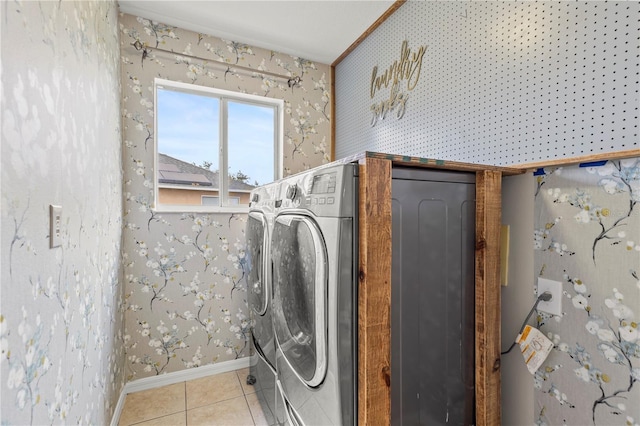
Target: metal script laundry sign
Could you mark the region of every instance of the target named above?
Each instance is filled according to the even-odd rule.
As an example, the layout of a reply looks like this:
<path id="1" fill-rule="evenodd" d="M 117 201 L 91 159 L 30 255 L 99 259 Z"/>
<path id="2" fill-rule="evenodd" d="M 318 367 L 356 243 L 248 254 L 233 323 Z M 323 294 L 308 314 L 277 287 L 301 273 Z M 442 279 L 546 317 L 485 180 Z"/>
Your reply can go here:
<path id="1" fill-rule="evenodd" d="M 370 96 L 372 100 L 376 93 L 383 88 L 390 88 L 389 98 L 378 103 L 372 104 L 370 109 L 372 113 L 371 126 L 375 126 L 378 120 L 384 120 L 389 112 L 395 112 L 396 118 L 401 119 L 404 115 L 406 103 L 409 96 L 408 92 L 412 91 L 416 86 L 420 78 L 423 58 L 426 51 L 427 46 L 420 46 L 416 52 L 412 52 L 406 40 L 401 45 L 400 59 L 394 61 L 392 65 L 379 75 L 378 70 L 378 66 L 373 67 L 370 89 Z"/>

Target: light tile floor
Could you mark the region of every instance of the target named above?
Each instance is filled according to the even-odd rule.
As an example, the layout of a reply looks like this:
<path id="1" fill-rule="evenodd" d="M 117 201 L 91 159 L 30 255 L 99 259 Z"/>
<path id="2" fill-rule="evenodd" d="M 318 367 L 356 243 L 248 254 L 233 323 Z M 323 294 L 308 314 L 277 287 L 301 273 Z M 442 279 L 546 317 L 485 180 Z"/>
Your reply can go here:
<path id="1" fill-rule="evenodd" d="M 217 425 L 261 426 L 268 424 L 263 414 L 253 386 L 246 384 L 246 378 L 249 373 L 249 368 L 247 368 L 162 387 L 128 394 L 118 424 L 120 426 L 138 425 L 143 426 L 178 426 Z"/>

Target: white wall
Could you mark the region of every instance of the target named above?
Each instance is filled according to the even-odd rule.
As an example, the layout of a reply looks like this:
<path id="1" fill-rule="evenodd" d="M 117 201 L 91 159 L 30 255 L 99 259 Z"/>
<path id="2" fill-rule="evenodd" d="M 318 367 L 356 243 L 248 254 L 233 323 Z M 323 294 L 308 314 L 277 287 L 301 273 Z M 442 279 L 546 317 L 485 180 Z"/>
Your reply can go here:
<path id="1" fill-rule="evenodd" d="M 0 424 L 108 424 L 124 382 L 124 365 L 121 269 L 122 203 L 119 55 L 116 2 L 110 1 L 26 2 L 2 2 L 1 37 L 2 72 L 1 219 L 1 260 L 0 345 L 1 349 Z M 62 205 L 60 229 L 61 246 L 49 248 L 49 204 Z"/>
<path id="2" fill-rule="evenodd" d="M 639 80 L 638 39 L 640 2 L 476 1 L 411 1 L 404 4 L 335 68 L 336 102 L 336 159 L 365 150 L 486 164 L 508 165 L 640 148 L 638 133 Z M 382 87 L 370 97 L 373 69 L 378 66 L 378 77 L 395 62 L 411 72 L 399 76 L 397 92 L 407 98 L 402 118 L 396 118 L 399 106 L 372 127 L 370 108 L 392 98 L 392 85 Z M 402 62 L 401 48 L 404 40 L 411 52 Z M 411 60 L 421 47 L 425 49 L 421 62 Z"/>
<path id="3" fill-rule="evenodd" d="M 510 226 L 509 260 L 508 267 L 508 285 L 501 287 L 502 343 L 501 351 L 506 351 L 515 339 L 524 320 L 535 302 L 535 295 L 533 289 L 533 251 L 532 234 L 534 214 L 534 180 L 531 174 L 504 177 L 502 183 L 502 224 Z M 502 424 L 514 426 L 531 423 L 530 419 L 534 419 L 533 402 L 534 396 L 533 377 L 528 371 L 517 344 L 510 353 L 501 357 L 502 409 Z M 534 317 L 527 323 L 535 324 Z"/>

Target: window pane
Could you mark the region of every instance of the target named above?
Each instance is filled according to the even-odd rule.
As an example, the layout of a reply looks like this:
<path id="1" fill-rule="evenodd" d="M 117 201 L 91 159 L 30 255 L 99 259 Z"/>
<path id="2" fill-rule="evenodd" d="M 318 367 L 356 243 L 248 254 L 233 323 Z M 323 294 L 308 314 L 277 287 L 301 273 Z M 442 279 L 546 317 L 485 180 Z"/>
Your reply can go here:
<path id="1" fill-rule="evenodd" d="M 227 105 L 228 123 L 228 155 L 229 177 L 229 189 L 230 199 L 239 194 L 234 194 L 234 189 L 242 191 L 249 190 L 253 187 L 275 181 L 274 151 L 275 147 L 275 120 L 276 108 L 269 106 L 264 106 L 239 102 L 229 101 Z M 248 202 L 241 197 L 243 205 Z"/>
<path id="2" fill-rule="evenodd" d="M 202 205 L 214 206 L 218 206 L 219 204 L 219 197 L 217 196 L 202 196 Z"/>
<path id="3" fill-rule="evenodd" d="M 157 105 L 158 189 L 159 202 L 163 204 L 201 205 L 201 192 L 191 190 L 199 186 L 216 195 L 219 188 L 218 170 L 219 166 L 219 116 L 220 100 L 214 97 L 205 96 L 163 87 L 157 87 Z"/>

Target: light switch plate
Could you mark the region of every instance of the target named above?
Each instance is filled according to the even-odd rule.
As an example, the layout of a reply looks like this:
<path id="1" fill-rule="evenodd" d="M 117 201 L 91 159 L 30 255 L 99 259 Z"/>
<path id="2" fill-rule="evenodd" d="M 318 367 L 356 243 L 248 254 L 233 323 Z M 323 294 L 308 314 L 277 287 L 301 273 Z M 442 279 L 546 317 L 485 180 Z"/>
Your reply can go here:
<path id="1" fill-rule="evenodd" d="M 55 205 L 50 205 L 50 248 L 60 247 L 62 243 L 61 229 L 62 223 L 62 207 Z"/>
<path id="2" fill-rule="evenodd" d="M 537 310 L 554 315 L 561 316 L 562 314 L 562 283 L 560 282 L 538 277 L 537 294 L 539 296 L 545 292 L 551 293 L 552 297 L 550 301 L 540 301 L 537 306 Z"/>

